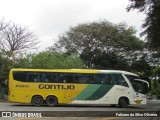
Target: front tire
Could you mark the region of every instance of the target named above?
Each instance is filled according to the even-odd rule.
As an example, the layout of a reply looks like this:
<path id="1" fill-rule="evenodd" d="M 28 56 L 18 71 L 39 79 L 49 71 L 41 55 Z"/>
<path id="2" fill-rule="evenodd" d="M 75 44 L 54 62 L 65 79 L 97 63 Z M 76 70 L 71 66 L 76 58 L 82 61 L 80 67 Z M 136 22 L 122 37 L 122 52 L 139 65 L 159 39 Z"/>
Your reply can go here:
<path id="1" fill-rule="evenodd" d="M 34 96 L 32 99 L 32 103 L 33 105 L 38 107 L 42 105 L 43 104 L 43 100 L 42 96 Z"/>
<path id="2" fill-rule="evenodd" d="M 58 101 L 56 97 L 54 96 L 48 96 L 46 100 L 46 102 L 47 106 L 52 107 L 57 105 L 58 103 Z"/>
<path id="3" fill-rule="evenodd" d="M 126 108 L 128 104 L 128 102 L 127 98 L 123 98 L 125 97 L 119 99 L 119 106 L 122 108 Z"/>

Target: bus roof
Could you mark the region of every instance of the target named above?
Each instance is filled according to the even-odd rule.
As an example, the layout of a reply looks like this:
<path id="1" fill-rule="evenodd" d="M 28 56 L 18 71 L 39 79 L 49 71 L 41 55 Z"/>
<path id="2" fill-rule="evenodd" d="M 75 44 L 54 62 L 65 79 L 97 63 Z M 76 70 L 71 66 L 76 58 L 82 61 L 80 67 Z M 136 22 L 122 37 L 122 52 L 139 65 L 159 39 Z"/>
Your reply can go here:
<path id="1" fill-rule="evenodd" d="M 101 72 L 106 73 L 118 73 L 130 75 L 137 76 L 139 75 L 129 72 L 120 70 L 100 70 Z"/>
<path id="2" fill-rule="evenodd" d="M 114 73 L 118 74 L 118 73 L 122 74 L 126 74 L 135 76 L 139 76 L 138 75 L 130 72 L 119 70 L 104 70 L 90 69 L 33 69 L 19 68 L 14 68 L 10 70 L 13 71 L 28 71 L 43 72 L 59 72 L 74 73 Z"/>

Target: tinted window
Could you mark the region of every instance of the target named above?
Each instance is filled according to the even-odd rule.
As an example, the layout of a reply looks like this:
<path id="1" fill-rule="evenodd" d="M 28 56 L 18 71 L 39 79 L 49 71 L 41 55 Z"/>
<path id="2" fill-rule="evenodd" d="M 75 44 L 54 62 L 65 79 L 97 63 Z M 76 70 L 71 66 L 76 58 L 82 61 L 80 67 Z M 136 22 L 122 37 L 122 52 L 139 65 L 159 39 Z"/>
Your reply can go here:
<path id="1" fill-rule="evenodd" d="M 82 75 L 78 75 L 78 79 L 76 80 L 80 83 L 87 84 L 101 84 L 101 80 L 103 75 L 99 74 L 80 74 Z"/>
<path id="2" fill-rule="evenodd" d="M 112 75 L 110 74 L 101 74 L 103 75 L 99 75 L 100 82 L 103 84 L 111 84 Z"/>
<path id="3" fill-rule="evenodd" d="M 52 73 L 38 72 L 28 72 L 27 75 L 27 81 L 30 82 L 43 82 L 58 83 L 59 81 L 59 75 L 56 73 Z"/>
<path id="4" fill-rule="evenodd" d="M 27 81 L 30 82 L 40 82 L 40 77 L 39 73 L 27 73 Z"/>
<path id="5" fill-rule="evenodd" d="M 59 74 L 57 73 L 47 73 L 46 75 L 48 82 L 53 83 L 59 83 L 60 82 L 59 79 Z"/>
<path id="6" fill-rule="evenodd" d="M 136 79 L 140 79 L 139 78 L 138 76 L 129 75 L 125 75 L 131 83 L 133 81 Z"/>
<path id="7" fill-rule="evenodd" d="M 84 82 L 87 84 L 94 84 L 95 80 L 94 79 L 94 74 L 85 74 L 84 77 Z"/>
<path id="8" fill-rule="evenodd" d="M 15 80 L 27 82 L 42 82 L 59 83 L 73 83 L 90 84 L 112 84 L 119 85 L 128 86 L 126 82 L 121 74 L 87 74 L 69 73 L 55 73 L 47 72 L 49 73 L 43 72 L 13 72 L 13 77 Z"/>
<path id="9" fill-rule="evenodd" d="M 26 80 L 27 76 L 26 72 L 16 71 L 17 72 L 13 72 L 13 79 L 19 81 L 26 82 L 27 78 Z"/>
<path id="10" fill-rule="evenodd" d="M 136 84 L 137 86 L 137 84 L 135 80 L 135 79 L 139 79 L 139 77 L 137 76 L 129 75 L 125 75 L 131 83 L 134 89 L 136 90 L 137 88 Z"/>
<path id="11" fill-rule="evenodd" d="M 60 82 L 63 83 L 73 83 L 75 81 L 73 79 L 74 75 L 72 74 L 61 74 L 60 77 Z"/>
<path id="12" fill-rule="evenodd" d="M 84 75 L 80 74 L 75 74 L 74 77 L 74 83 L 80 83 L 84 84 L 85 82 Z"/>
<path id="13" fill-rule="evenodd" d="M 58 78 L 58 74 L 56 73 L 51 73 L 37 72 L 30 72 L 16 71 L 17 72 L 13 72 L 13 76 L 14 80 L 25 82 L 57 82 L 55 83 L 59 82 Z"/>
<path id="14" fill-rule="evenodd" d="M 111 84 L 120 85 L 128 87 L 128 84 L 127 83 L 121 74 L 112 74 L 111 79 Z"/>

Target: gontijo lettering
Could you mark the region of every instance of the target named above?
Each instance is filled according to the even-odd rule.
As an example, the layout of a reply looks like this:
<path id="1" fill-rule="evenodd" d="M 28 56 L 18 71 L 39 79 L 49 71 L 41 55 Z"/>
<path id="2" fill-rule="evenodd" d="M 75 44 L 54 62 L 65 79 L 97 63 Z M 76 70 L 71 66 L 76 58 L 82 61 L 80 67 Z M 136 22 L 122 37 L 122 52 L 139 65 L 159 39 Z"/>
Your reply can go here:
<path id="1" fill-rule="evenodd" d="M 39 89 L 54 89 L 67 90 L 74 90 L 75 88 L 75 86 L 73 85 L 54 85 L 44 84 L 40 84 L 39 87 Z"/>

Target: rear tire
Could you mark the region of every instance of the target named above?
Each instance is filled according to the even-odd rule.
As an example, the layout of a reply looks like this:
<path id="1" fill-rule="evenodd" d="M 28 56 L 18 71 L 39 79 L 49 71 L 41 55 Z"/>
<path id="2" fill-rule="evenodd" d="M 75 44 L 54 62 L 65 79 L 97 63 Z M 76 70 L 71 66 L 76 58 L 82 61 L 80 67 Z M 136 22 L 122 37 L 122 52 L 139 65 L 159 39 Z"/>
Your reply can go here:
<path id="1" fill-rule="evenodd" d="M 128 99 L 123 97 L 119 99 L 119 106 L 122 108 L 126 108 L 128 104 Z"/>
<path id="2" fill-rule="evenodd" d="M 43 100 L 42 96 L 34 96 L 32 99 L 32 103 L 33 105 L 38 107 L 42 105 L 43 104 Z"/>
<path id="3" fill-rule="evenodd" d="M 46 98 L 46 102 L 47 106 L 52 107 L 57 105 L 58 103 L 58 101 L 56 97 L 54 96 L 49 96 Z"/>

